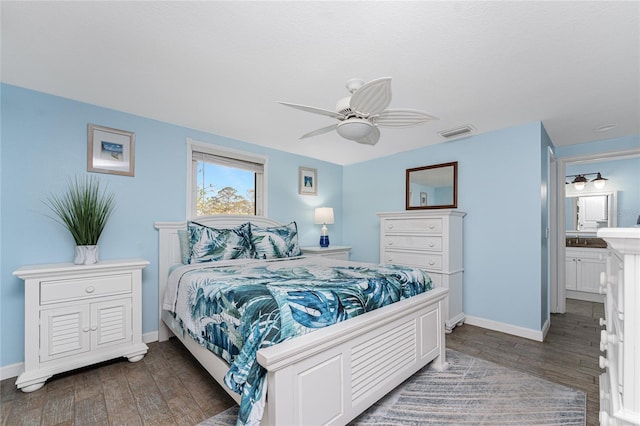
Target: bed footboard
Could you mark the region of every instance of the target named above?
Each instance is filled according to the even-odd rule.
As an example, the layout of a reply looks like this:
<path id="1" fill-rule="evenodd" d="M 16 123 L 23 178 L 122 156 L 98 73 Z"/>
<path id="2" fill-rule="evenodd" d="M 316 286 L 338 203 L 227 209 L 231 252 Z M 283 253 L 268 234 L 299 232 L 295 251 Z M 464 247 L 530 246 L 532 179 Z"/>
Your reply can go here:
<path id="1" fill-rule="evenodd" d="M 378 400 L 430 362 L 438 369 L 446 368 L 445 355 L 444 313 L 447 300 L 447 290 L 439 288 L 371 312 L 367 316 L 359 317 L 259 351 L 258 360 L 268 371 L 268 395 L 277 396 L 269 398 L 262 424 L 274 425 L 293 424 L 313 425 L 318 424 L 345 424 L 356 417 Z"/>

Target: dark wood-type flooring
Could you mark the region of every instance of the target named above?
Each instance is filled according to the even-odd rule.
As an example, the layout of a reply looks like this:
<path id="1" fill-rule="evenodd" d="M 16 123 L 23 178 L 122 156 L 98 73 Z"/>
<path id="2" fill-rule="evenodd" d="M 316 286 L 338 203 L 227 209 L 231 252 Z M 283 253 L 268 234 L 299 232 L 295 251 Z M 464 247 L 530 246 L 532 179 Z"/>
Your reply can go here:
<path id="1" fill-rule="evenodd" d="M 15 388 L 15 378 L 1 381 L 0 420 L 4 425 L 194 425 L 233 405 L 234 401 L 225 392 L 190 355 L 175 338 L 167 342 L 149 344 L 149 353 L 138 363 L 118 360 L 54 376 L 42 389 L 31 393 L 23 393 Z M 583 391 L 587 394 L 587 425 L 598 425 L 598 389 L 599 330 L 598 319 L 604 315 L 602 304 L 567 299 L 567 314 L 553 314 L 550 329 L 545 342 L 541 343 L 465 324 L 447 336 L 447 347 L 459 351 Z"/>

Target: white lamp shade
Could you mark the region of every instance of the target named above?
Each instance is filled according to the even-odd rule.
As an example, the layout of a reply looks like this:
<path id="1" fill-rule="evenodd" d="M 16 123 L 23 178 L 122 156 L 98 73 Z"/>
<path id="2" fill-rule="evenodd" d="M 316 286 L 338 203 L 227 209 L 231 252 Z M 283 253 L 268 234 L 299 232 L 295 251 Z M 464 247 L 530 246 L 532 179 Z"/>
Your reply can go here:
<path id="1" fill-rule="evenodd" d="M 334 215 L 333 208 L 327 207 L 321 207 L 315 209 L 314 222 L 316 224 L 334 224 Z"/>

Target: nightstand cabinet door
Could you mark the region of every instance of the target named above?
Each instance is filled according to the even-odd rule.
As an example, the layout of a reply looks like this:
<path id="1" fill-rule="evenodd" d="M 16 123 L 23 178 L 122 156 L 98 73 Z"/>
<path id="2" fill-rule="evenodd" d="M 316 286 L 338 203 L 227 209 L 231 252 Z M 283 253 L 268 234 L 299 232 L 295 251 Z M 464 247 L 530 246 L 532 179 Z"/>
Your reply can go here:
<path id="1" fill-rule="evenodd" d="M 124 344 L 130 344 L 132 340 L 132 312 L 131 299 L 117 299 L 112 301 L 91 304 L 91 347 L 94 349 Z"/>
<path id="2" fill-rule="evenodd" d="M 61 357 L 65 357 L 89 351 L 90 349 L 89 319 L 90 317 L 88 305 L 64 307 L 54 309 L 49 309 L 41 311 L 40 320 L 40 351 L 39 356 L 40 362 L 44 362 Z"/>

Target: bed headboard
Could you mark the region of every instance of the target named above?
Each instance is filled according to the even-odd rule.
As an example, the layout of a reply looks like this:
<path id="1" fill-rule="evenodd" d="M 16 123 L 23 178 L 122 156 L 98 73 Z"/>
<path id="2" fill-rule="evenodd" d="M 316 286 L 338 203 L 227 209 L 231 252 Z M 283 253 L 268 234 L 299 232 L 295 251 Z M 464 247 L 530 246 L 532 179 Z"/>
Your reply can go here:
<path id="1" fill-rule="evenodd" d="M 159 321 L 158 326 L 158 335 L 159 341 L 166 341 L 171 335 L 171 333 L 162 320 L 162 307 L 165 289 L 170 268 L 173 265 L 181 263 L 181 255 L 178 234 L 179 229 L 187 229 L 187 220 L 176 222 L 155 222 L 154 227 L 159 230 L 158 275 L 158 308 Z M 190 219 L 203 225 L 218 228 L 233 228 L 247 222 L 263 227 L 283 226 L 283 224 L 267 217 L 259 216 L 237 215 L 215 215 L 213 216 L 203 216 Z"/>

